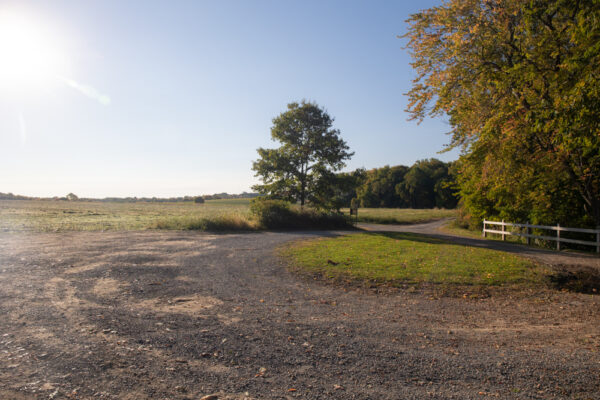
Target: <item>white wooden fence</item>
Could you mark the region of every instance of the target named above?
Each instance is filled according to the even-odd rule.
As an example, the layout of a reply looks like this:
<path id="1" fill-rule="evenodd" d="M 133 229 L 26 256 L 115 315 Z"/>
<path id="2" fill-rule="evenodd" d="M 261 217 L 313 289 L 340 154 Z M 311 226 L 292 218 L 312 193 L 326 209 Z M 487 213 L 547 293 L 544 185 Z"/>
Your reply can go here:
<path id="1" fill-rule="evenodd" d="M 552 241 L 556 241 L 556 248 L 560 251 L 561 247 L 561 243 L 569 243 L 592 246 L 596 246 L 596 252 L 600 254 L 600 229 L 594 229 L 574 228 L 562 227 L 558 224 L 555 226 L 533 225 L 528 223 L 524 224 L 503 222 L 489 221 L 484 219 L 482 236 L 485 238 L 487 233 L 500 234 L 503 241 L 507 235 L 523 237 L 527 238 L 527 245 L 531 244 L 531 239 L 538 239 Z M 579 240 L 561 237 L 561 232 L 573 232 L 595 234 L 597 241 L 591 241 Z M 531 228 L 545 230 L 556 231 L 556 236 L 535 235 L 531 233 Z M 506 231 L 506 227 L 526 228 L 526 233 L 510 231 Z M 500 226 L 502 230 L 494 229 L 487 229 L 485 225 L 496 226 Z"/>

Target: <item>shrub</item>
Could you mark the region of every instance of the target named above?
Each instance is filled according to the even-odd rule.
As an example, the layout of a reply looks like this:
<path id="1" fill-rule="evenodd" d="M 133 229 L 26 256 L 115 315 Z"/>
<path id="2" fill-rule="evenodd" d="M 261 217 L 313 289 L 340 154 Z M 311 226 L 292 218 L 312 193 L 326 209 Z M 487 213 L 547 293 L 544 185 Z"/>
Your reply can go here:
<path id="1" fill-rule="evenodd" d="M 288 202 L 281 200 L 271 200 L 258 198 L 251 201 L 250 208 L 251 214 L 256 218 L 259 225 L 264 228 L 271 229 L 319 229 L 348 228 L 352 226 L 350 220 L 346 217 L 340 214 L 326 212 L 308 208 L 301 208 Z"/>
<path id="2" fill-rule="evenodd" d="M 196 198 L 195 196 L 194 202 L 198 204 L 201 204 L 205 202 L 204 198 L 201 196 L 197 196 Z"/>
<path id="3" fill-rule="evenodd" d="M 244 216 L 236 214 L 226 214 L 208 217 L 175 217 L 167 218 L 157 221 L 152 227 L 156 229 L 183 230 L 188 230 L 211 231 L 215 232 L 220 231 L 251 231 L 256 229 L 256 224 Z"/>
<path id="4" fill-rule="evenodd" d="M 258 220 L 259 224 L 267 228 L 283 228 L 287 226 L 293 218 L 293 213 L 291 209 L 291 203 L 281 200 L 267 200 L 258 198 L 252 200 L 250 204 L 250 211 Z"/>

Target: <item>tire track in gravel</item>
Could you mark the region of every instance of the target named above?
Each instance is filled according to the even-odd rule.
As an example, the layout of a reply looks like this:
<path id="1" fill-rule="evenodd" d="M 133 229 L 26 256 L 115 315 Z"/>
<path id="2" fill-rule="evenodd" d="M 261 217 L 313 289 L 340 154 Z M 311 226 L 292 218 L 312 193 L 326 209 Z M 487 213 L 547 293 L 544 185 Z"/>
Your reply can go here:
<path id="1" fill-rule="evenodd" d="M 0 233 L 0 398 L 156 399 L 193 399 L 214 392 L 222 399 L 399 399 L 441 398 L 476 399 L 487 396 L 499 398 L 600 398 L 600 304 L 599 297 L 541 289 L 474 299 L 435 297 L 425 292 L 377 293 L 358 289 L 328 286 L 298 277 L 288 271 L 272 250 L 293 240 L 336 235 L 323 232 L 286 233 L 280 232 L 211 235 L 195 232 L 147 231 L 139 232 L 87 232 L 24 234 Z"/>

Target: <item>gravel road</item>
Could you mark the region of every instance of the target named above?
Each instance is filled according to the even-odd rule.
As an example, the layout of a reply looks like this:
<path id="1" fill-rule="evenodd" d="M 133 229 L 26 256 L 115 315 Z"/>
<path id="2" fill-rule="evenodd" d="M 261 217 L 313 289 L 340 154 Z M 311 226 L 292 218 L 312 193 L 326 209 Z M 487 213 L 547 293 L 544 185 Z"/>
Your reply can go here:
<path id="1" fill-rule="evenodd" d="M 0 233 L 0 399 L 197 399 L 213 393 L 220 399 L 479 399 L 486 397 L 513 399 L 600 399 L 600 297 L 545 289 L 495 294 L 487 298 L 435 297 L 424 291 L 375 292 L 351 288 L 335 287 L 299 278 L 287 271 L 273 251 L 276 247 L 293 240 L 329 235 L 325 233 L 262 233 L 213 235 L 194 232 L 146 231 L 140 232 Z"/>

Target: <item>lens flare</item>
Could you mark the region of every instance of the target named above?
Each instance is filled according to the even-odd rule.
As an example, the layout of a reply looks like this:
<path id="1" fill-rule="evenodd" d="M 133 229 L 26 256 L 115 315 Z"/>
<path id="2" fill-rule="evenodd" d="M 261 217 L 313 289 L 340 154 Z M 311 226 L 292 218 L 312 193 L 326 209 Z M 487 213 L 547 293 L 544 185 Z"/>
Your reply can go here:
<path id="1" fill-rule="evenodd" d="M 45 28 L 41 23 L 6 10 L 0 10 L 0 70 L 0 84 L 3 89 L 21 90 L 35 88 L 49 84 L 56 80 L 56 76 L 65 72 L 66 60 L 51 31 Z"/>

